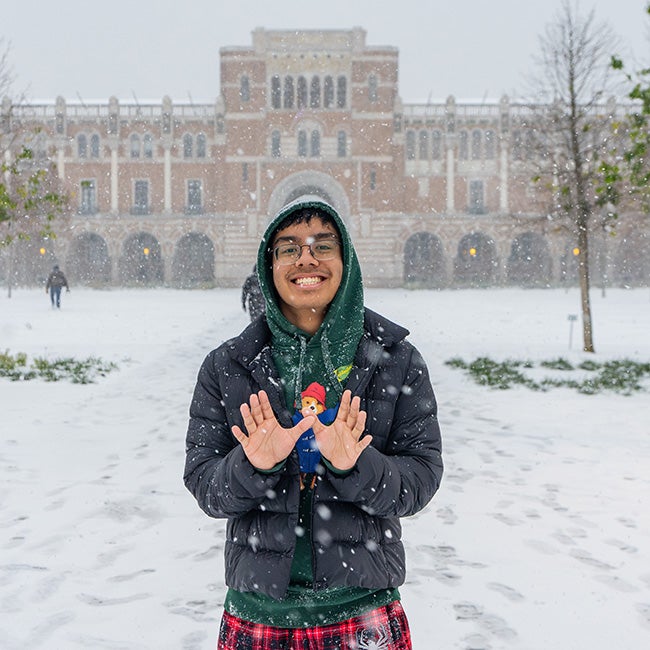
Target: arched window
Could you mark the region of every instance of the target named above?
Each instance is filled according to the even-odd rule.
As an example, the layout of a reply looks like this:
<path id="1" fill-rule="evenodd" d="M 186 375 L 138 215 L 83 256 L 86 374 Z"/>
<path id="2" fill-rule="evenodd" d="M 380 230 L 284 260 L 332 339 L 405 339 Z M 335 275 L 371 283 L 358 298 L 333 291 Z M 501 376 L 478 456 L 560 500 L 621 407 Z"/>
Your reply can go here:
<path id="1" fill-rule="evenodd" d="M 433 160 L 440 160 L 442 157 L 442 133 L 438 130 L 434 130 L 432 133 L 432 144 L 431 151 Z"/>
<path id="2" fill-rule="evenodd" d="M 333 80 L 331 76 L 327 76 L 324 78 L 323 97 L 323 102 L 324 108 L 331 108 L 334 103 L 334 85 Z"/>
<path id="3" fill-rule="evenodd" d="M 187 159 L 188 158 L 192 158 L 193 154 L 193 139 L 191 134 L 185 134 L 183 137 L 183 157 Z"/>
<path id="4" fill-rule="evenodd" d="M 77 137 L 77 154 L 79 158 L 87 158 L 87 138 L 85 134 L 79 134 Z"/>
<path id="5" fill-rule="evenodd" d="M 250 102 L 250 82 L 248 76 L 244 75 L 240 79 L 240 97 L 242 102 Z"/>
<path id="6" fill-rule="evenodd" d="M 151 134 L 146 133 L 143 138 L 143 153 L 144 157 L 149 159 L 153 158 L 153 139 Z"/>
<path id="7" fill-rule="evenodd" d="M 472 160 L 477 160 L 481 158 L 482 131 L 477 129 L 472 131 L 471 156 Z"/>
<path id="8" fill-rule="evenodd" d="M 204 133 L 199 133 L 196 138 L 196 154 L 197 158 L 206 158 L 206 137 Z"/>
<path id="9" fill-rule="evenodd" d="M 320 133 L 318 130 L 314 130 L 311 132 L 310 145 L 311 152 L 310 153 L 311 157 L 320 157 Z"/>
<path id="10" fill-rule="evenodd" d="M 345 108 L 347 103 L 347 97 L 346 99 L 347 89 L 347 84 L 345 76 L 340 75 L 337 79 L 337 108 Z"/>
<path id="11" fill-rule="evenodd" d="M 416 156 L 416 133 L 412 130 L 408 130 L 406 134 L 406 156 L 407 160 L 415 160 Z"/>
<path id="12" fill-rule="evenodd" d="M 139 135 L 134 133 L 130 138 L 130 152 L 131 158 L 139 158 L 141 153 L 140 146 L 140 139 Z"/>
<path id="13" fill-rule="evenodd" d="M 297 107 L 298 109 L 307 107 L 307 82 L 304 76 L 299 76 L 297 80 Z"/>
<path id="14" fill-rule="evenodd" d="M 275 158 L 281 157 L 281 135 L 279 130 L 274 130 L 271 135 L 271 156 Z"/>
<path id="15" fill-rule="evenodd" d="M 464 130 L 459 132 L 459 159 L 464 160 L 468 160 L 468 132 Z"/>
<path id="16" fill-rule="evenodd" d="M 378 88 L 377 79 L 376 75 L 372 74 L 368 76 L 368 99 L 370 103 L 375 103 L 378 99 Z"/>
<path id="17" fill-rule="evenodd" d="M 310 108 L 319 108 L 321 104 L 321 95 L 320 78 L 317 76 L 313 76 L 311 80 L 310 89 Z"/>
<path id="18" fill-rule="evenodd" d="M 100 154 L 100 139 L 98 134 L 93 134 L 90 139 L 90 152 L 91 158 L 99 158 Z"/>
<path id="19" fill-rule="evenodd" d="M 347 157 L 347 136 L 346 132 L 341 130 L 342 131 L 338 131 L 337 138 L 337 153 L 338 157 Z"/>
<path id="20" fill-rule="evenodd" d="M 307 132 L 301 129 L 298 133 L 298 157 L 307 157 Z"/>
<path id="21" fill-rule="evenodd" d="M 427 160 L 429 151 L 428 136 L 429 136 L 428 131 L 424 130 L 420 130 L 418 135 L 419 139 L 419 144 L 418 155 L 419 159 L 423 160 Z"/>
<path id="22" fill-rule="evenodd" d="M 485 133 L 485 159 L 494 159 L 496 156 L 496 141 L 495 132 L 491 130 L 487 130 Z"/>
<path id="23" fill-rule="evenodd" d="M 284 108 L 293 108 L 295 99 L 294 81 L 292 76 L 287 76 L 284 80 Z"/>
<path id="24" fill-rule="evenodd" d="M 281 108 L 281 81 L 279 75 L 274 75 L 271 80 L 271 104 L 272 108 L 277 109 Z"/>

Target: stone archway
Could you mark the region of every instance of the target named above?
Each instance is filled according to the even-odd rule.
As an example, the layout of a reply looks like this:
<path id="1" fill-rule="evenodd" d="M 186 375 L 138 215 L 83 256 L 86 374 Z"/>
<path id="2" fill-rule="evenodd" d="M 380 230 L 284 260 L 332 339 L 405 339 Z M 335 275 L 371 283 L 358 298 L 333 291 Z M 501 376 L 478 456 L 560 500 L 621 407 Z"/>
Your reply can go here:
<path id="1" fill-rule="evenodd" d="M 403 258 L 404 280 L 405 286 L 412 288 L 439 288 L 445 286 L 447 282 L 444 247 L 439 237 L 427 232 L 416 232 L 405 241 Z"/>
<path id="2" fill-rule="evenodd" d="M 130 236 L 124 241 L 122 256 L 120 260 L 120 281 L 126 285 L 143 285 L 150 286 L 162 284 L 164 279 L 164 267 L 160 244 L 154 236 L 144 231 Z"/>
<path id="3" fill-rule="evenodd" d="M 109 284 L 111 279 L 111 262 L 106 241 L 97 233 L 87 232 L 77 236 L 71 241 L 67 257 L 66 265 L 71 280 L 77 284 L 93 286 Z"/>
<path id="4" fill-rule="evenodd" d="M 482 287 L 493 285 L 496 280 L 496 274 L 498 267 L 498 262 L 495 243 L 491 238 L 480 232 L 474 232 L 463 236 L 459 243 L 456 257 L 454 261 L 454 281 L 461 286 Z"/>
<path id="5" fill-rule="evenodd" d="M 172 281 L 174 285 L 183 288 L 192 288 L 213 286 L 215 278 L 215 250 L 212 241 L 204 233 L 190 232 L 181 237 L 177 242 L 172 263 Z"/>
<path id="6" fill-rule="evenodd" d="M 538 233 L 528 231 L 516 237 L 512 242 L 510 254 L 507 261 L 507 282 L 512 285 L 532 287 L 548 286 L 551 280 L 551 258 L 548 245 L 543 236 Z"/>
<path id="7" fill-rule="evenodd" d="M 271 194 L 268 205 L 268 217 L 269 221 L 287 204 L 304 194 L 310 194 L 320 197 L 334 208 L 349 228 L 350 205 L 346 192 L 338 182 L 330 176 L 324 173 L 312 170 L 305 170 L 291 175 L 279 182 Z"/>

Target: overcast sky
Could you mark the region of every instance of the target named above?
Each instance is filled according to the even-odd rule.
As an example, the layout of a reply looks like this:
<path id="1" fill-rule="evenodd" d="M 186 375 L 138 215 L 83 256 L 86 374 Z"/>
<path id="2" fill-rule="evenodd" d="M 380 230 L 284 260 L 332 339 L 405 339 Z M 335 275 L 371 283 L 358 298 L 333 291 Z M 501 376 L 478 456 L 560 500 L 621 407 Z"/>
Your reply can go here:
<path id="1" fill-rule="evenodd" d="M 557 14 L 562 0 L 338 0 L 230 0 L 179 0 L 172 2 L 141 0 L 108 0 L 96 3 L 85 0 L 13 0 L 4 0 L 0 34 L 10 45 L 10 63 L 16 77 L 13 92 L 25 90 L 29 101 L 53 100 L 60 95 L 69 102 L 106 100 L 113 95 L 124 101 L 159 101 L 166 95 L 179 102 L 213 102 L 219 91 L 219 47 L 251 44 L 251 33 L 257 26 L 269 29 L 349 29 L 357 25 L 367 30 L 367 44 L 399 47 L 401 99 L 408 104 L 443 99 L 452 94 L 458 99 L 497 99 L 503 95 L 521 96 L 533 54 L 539 51 L 538 37 Z M 597 21 L 606 21 L 621 38 L 629 61 L 632 54 L 647 66 L 650 59 L 649 20 L 643 11 L 647 0 L 579 0 L 582 13 L 594 8 Z"/>

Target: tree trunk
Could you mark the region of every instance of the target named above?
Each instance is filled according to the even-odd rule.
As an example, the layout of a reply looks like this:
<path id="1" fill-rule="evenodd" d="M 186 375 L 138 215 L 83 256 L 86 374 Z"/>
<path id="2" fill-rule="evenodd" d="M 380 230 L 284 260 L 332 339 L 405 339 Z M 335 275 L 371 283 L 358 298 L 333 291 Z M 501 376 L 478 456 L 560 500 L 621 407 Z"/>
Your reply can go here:
<path id="1" fill-rule="evenodd" d="M 595 352 L 593 342 L 593 334 L 589 291 L 590 289 L 588 245 L 588 232 L 585 224 L 581 224 L 578 230 L 579 265 L 578 269 L 581 298 L 583 329 L 583 352 Z"/>

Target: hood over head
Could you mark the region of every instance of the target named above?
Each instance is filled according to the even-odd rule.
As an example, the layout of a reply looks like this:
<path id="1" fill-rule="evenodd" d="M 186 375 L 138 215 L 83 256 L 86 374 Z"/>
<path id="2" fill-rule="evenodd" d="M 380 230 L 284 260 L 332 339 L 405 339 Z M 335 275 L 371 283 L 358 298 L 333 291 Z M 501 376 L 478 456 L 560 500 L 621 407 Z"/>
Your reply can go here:
<path id="1" fill-rule="evenodd" d="M 272 336 L 273 354 L 286 386 L 291 385 L 287 393 L 288 402 L 299 400 L 301 390 L 313 380 L 332 388 L 340 396 L 342 389 L 340 385 L 349 372 L 356 348 L 363 333 L 364 308 L 362 279 L 360 265 L 348 231 L 341 217 L 331 205 L 317 196 L 305 195 L 284 206 L 272 220 L 267 227 L 258 250 L 257 267 L 259 283 L 266 302 L 266 317 Z M 339 235 L 342 247 L 343 271 L 340 285 L 317 332 L 312 337 L 288 321 L 281 312 L 278 295 L 273 284 L 271 243 L 275 234 L 291 216 L 307 207 L 325 214 L 332 220 Z M 295 365 L 297 369 L 292 379 L 287 376 Z"/>

